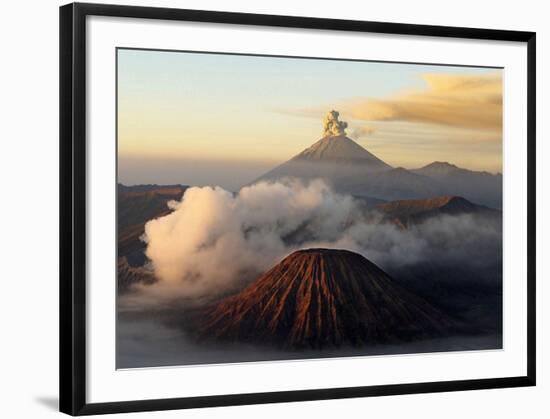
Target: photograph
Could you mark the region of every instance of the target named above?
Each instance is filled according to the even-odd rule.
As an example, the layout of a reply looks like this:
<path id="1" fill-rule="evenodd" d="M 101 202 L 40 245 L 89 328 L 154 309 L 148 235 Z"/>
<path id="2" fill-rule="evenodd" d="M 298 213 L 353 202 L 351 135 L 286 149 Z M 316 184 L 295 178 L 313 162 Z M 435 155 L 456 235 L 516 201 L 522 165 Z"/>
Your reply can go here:
<path id="1" fill-rule="evenodd" d="M 116 367 L 120 369 L 169 366 L 487 350 L 502 349 L 503 306 L 502 207 L 502 68 L 451 65 L 235 54 L 210 52 L 116 48 L 117 187 L 117 288 Z"/>
<path id="2" fill-rule="evenodd" d="M 357 417 L 423 419 L 548 419 L 550 387 L 550 362 L 540 362 L 550 347 L 550 311 L 547 307 L 550 237 L 550 163 L 550 119 L 539 109 L 550 111 L 550 47 L 550 26 L 542 2 L 481 2 L 444 5 L 434 0 L 389 2 L 195 1 L 76 2 L 35 0 L 9 3 L 3 24 L 2 67 L 3 131 L 3 244 L 7 286 L 2 305 L 2 412 L 5 419 L 54 419 L 62 417 L 240 419 L 344 419 Z"/>

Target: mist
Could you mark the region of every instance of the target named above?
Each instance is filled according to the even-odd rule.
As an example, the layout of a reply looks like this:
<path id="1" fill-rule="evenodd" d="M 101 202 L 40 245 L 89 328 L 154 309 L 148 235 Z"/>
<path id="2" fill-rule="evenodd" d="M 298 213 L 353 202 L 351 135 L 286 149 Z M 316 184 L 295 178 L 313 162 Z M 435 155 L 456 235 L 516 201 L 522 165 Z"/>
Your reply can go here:
<path id="1" fill-rule="evenodd" d="M 385 270 L 394 271 L 426 263 L 450 267 L 459 266 L 482 271 L 502 259 L 502 231 L 500 222 L 487 222 L 469 214 L 456 216 L 442 215 L 405 230 L 382 219 L 382 215 L 374 210 L 368 210 L 355 197 L 336 193 L 322 181 L 316 180 L 306 183 L 292 180 L 277 182 L 262 182 L 242 188 L 236 195 L 219 187 L 194 187 L 187 190 L 180 201 L 172 201 L 168 204 L 173 211 L 169 215 L 147 222 L 143 239 L 147 244 L 146 254 L 159 281 L 155 285 L 142 286 L 140 291 L 155 301 L 185 297 L 197 300 L 211 298 L 240 290 L 261 274 L 297 249 L 317 247 L 345 249 L 359 253 Z"/>
<path id="2" fill-rule="evenodd" d="M 280 162 L 275 160 L 215 160 L 183 158 L 163 158 L 119 156 L 118 162 L 119 182 L 128 185 L 145 184 L 154 183 L 163 185 L 170 184 L 179 184 L 183 178 L 187 184 L 198 186 L 217 185 L 231 191 L 237 191 L 241 186 L 258 177 Z M 226 175 L 231 172 L 231 176 Z"/>

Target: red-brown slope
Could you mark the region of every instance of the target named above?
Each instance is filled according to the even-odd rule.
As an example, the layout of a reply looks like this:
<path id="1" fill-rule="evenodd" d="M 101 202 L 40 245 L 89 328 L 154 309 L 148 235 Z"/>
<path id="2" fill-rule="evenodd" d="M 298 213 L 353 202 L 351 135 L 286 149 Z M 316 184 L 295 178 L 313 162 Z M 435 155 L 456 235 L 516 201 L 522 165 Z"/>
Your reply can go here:
<path id="1" fill-rule="evenodd" d="M 444 335 L 453 327 L 453 322 L 427 302 L 402 288 L 377 266 L 358 254 L 344 250 L 310 249 L 295 252 L 260 277 L 240 294 L 222 300 L 207 313 L 203 336 L 238 341 L 268 342 L 287 347 L 320 347 L 348 344 L 356 345 L 399 341 L 414 338 Z"/>
<path id="2" fill-rule="evenodd" d="M 377 205 L 376 209 L 384 214 L 385 219 L 390 220 L 402 228 L 406 228 L 413 224 L 418 224 L 432 217 L 442 215 L 448 215 L 471 214 L 478 216 L 489 217 L 499 217 L 501 212 L 479 205 L 475 204 L 459 196 L 450 196 L 446 195 L 425 199 L 401 200 L 393 201 Z"/>
<path id="3" fill-rule="evenodd" d="M 413 214 L 438 209 L 446 208 L 452 211 L 460 212 L 477 210 L 478 206 L 461 197 L 455 196 L 440 196 L 426 199 L 406 200 L 400 200 L 379 204 L 378 208 L 386 212 L 405 214 Z"/>
<path id="4" fill-rule="evenodd" d="M 148 270 L 143 267 L 134 267 L 129 265 L 125 256 L 118 259 L 118 266 L 117 270 L 118 274 L 118 291 L 122 293 L 128 290 L 133 286 L 139 284 L 143 284 L 148 285 L 154 283 L 156 279 L 153 272 Z"/>
<path id="5" fill-rule="evenodd" d="M 146 185 L 126 186 L 118 184 L 118 212 L 117 216 L 118 224 L 118 257 L 126 257 L 129 263 L 133 266 L 142 265 L 145 261 L 144 251 L 146 245 L 139 239 L 144 233 L 144 227 L 146 222 L 152 219 L 160 217 L 170 213 L 167 203 L 172 200 L 180 200 L 187 187 L 178 185 Z"/>

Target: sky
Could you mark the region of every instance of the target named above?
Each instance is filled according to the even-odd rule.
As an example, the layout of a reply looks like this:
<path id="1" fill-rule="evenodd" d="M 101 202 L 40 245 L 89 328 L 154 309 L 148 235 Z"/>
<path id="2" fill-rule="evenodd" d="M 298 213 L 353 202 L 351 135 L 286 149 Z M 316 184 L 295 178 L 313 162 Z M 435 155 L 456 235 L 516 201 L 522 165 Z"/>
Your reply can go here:
<path id="1" fill-rule="evenodd" d="M 502 171 L 502 73 L 499 69 L 353 61 L 290 58 L 203 53 L 118 49 L 118 153 L 119 181 L 126 184 L 153 183 L 177 183 L 195 185 L 216 185 L 235 190 L 297 154 L 321 138 L 323 114 L 333 109 L 340 111 L 340 119 L 348 122 L 347 136 L 394 167 L 417 168 L 435 161 L 446 161 L 472 170 Z"/>

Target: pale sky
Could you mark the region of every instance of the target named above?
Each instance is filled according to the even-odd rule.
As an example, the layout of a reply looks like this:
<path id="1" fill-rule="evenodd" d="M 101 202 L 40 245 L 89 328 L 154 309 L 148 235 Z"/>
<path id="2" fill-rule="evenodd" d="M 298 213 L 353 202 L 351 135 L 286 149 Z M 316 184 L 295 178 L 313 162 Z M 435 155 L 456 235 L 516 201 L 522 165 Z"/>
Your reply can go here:
<path id="1" fill-rule="evenodd" d="M 415 168 L 437 161 L 447 161 L 466 168 L 499 172 L 502 166 L 502 101 L 501 70 L 493 69 L 311 59 L 302 59 L 118 49 L 118 135 L 119 181 L 129 184 L 147 183 L 217 184 L 233 190 L 259 176 L 274 166 L 287 160 L 321 138 L 323 114 L 332 109 L 340 110 L 340 119 L 348 122 L 347 135 L 392 166 Z"/>

